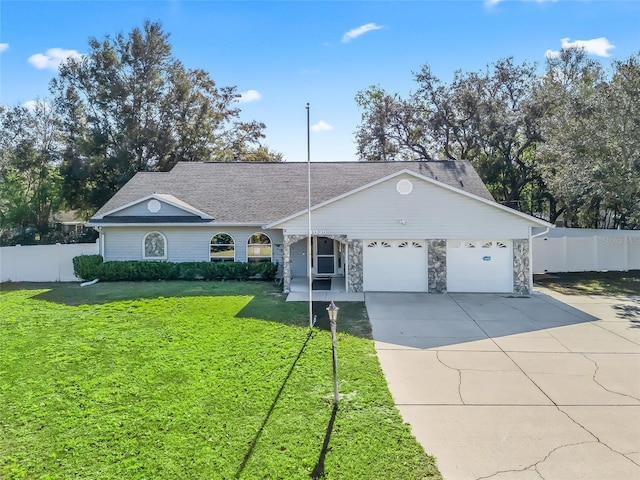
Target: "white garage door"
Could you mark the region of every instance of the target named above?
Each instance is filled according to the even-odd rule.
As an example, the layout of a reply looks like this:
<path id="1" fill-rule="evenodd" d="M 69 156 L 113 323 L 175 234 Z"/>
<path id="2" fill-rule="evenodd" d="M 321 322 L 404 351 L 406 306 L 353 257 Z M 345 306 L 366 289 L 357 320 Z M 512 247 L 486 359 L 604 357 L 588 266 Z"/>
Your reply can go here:
<path id="1" fill-rule="evenodd" d="M 363 281 L 364 291 L 391 291 L 426 292 L 428 288 L 427 263 L 427 247 L 425 242 L 410 240 L 405 241 L 391 240 L 364 240 L 363 265 L 364 272 Z"/>
<path id="2" fill-rule="evenodd" d="M 447 291 L 452 292 L 482 292 L 505 293 L 513 291 L 513 273 L 512 242 L 504 240 L 463 240 L 455 241 L 449 240 L 447 244 L 447 255 L 446 259 L 447 273 Z"/>

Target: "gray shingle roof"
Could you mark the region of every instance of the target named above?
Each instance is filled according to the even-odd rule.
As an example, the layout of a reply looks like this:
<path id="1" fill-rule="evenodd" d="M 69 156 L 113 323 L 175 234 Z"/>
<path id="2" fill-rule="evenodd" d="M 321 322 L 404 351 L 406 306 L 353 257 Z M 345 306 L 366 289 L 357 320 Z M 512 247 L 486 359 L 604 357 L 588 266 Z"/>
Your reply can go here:
<path id="1" fill-rule="evenodd" d="M 142 172 L 137 174 L 95 214 L 100 215 L 154 193 L 171 195 L 214 218 L 216 223 L 245 223 L 266 224 L 307 209 L 307 163 L 180 162 L 169 172 Z M 465 161 L 419 161 L 415 162 L 351 162 L 311 163 L 312 201 L 313 205 L 329 200 L 404 169 L 409 170 L 488 200 L 494 200 L 469 162 Z"/>

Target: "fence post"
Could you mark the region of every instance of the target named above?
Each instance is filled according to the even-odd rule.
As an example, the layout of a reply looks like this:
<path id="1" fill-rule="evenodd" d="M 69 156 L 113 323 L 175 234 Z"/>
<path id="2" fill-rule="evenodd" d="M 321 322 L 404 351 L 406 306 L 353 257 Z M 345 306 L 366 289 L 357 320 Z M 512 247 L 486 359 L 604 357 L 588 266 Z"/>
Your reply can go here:
<path id="1" fill-rule="evenodd" d="M 625 270 L 631 270 L 631 264 L 629 250 L 629 245 L 631 242 L 632 237 L 625 237 L 624 239 L 625 259 Z"/>

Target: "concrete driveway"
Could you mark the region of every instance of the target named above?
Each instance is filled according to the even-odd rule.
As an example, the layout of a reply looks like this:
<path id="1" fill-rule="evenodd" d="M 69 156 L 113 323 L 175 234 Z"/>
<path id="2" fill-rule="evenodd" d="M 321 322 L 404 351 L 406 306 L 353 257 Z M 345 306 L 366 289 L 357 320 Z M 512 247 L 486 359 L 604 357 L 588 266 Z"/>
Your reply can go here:
<path id="1" fill-rule="evenodd" d="M 489 294 L 442 294 L 368 293 L 365 297 L 378 355 L 393 397 L 403 417 L 427 452 L 436 456 L 440 470 L 446 480 L 469 480 L 476 479 L 515 480 L 640 479 L 640 298 L 564 297 L 546 291 L 526 298 Z"/>

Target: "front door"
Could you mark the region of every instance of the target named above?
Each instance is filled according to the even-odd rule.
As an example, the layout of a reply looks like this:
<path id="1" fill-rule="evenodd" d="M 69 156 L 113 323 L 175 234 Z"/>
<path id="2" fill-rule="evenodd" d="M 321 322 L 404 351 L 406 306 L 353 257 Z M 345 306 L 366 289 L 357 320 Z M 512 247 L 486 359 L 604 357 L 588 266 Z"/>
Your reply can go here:
<path id="1" fill-rule="evenodd" d="M 333 275 L 336 273 L 334 240 L 324 237 L 315 237 L 314 253 L 315 259 L 314 266 L 315 274 L 320 275 Z"/>

